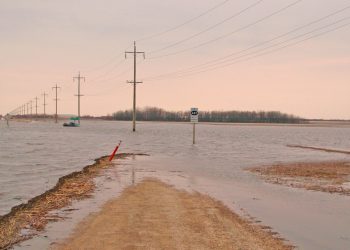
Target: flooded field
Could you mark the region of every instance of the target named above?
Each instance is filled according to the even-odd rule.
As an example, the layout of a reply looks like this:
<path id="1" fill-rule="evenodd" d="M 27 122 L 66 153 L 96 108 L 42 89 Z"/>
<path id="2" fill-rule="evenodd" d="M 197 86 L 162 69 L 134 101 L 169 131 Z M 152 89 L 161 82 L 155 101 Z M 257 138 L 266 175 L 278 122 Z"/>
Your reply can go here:
<path id="1" fill-rule="evenodd" d="M 139 123 L 135 134 L 131 132 L 131 123 L 125 122 L 83 121 L 81 128 L 65 128 L 50 122 L 11 122 L 9 129 L 4 122 L 0 123 L 0 215 L 6 214 L 14 206 L 20 204 L 54 186 L 59 177 L 80 169 L 102 155 L 107 155 L 112 151 L 119 140 L 123 141 L 120 152 L 149 154 L 149 157 L 136 157 L 136 159 L 125 160 L 117 170 L 109 170 L 112 180 L 118 180 L 125 186 L 146 177 L 155 177 L 183 189 L 199 191 L 222 201 L 231 208 L 247 213 L 263 223 L 270 226 L 284 237 L 303 249 L 346 249 L 350 244 L 350 197 L 302 190 L 294 190 L 284 187 L 265 183 L 243 168 L 285 162 L 293 162 L 335 160 L 350 161 L 349 155 L 286 147 L 287 144 L 321 147 L 345 150 L 350 149 L 350 127 L 261 126 L 257 125 L 221 125 L 201 124 L 197 126 L 197 144 L 192 146 L 192 128 L 190 124 L 174 123 Z"/>

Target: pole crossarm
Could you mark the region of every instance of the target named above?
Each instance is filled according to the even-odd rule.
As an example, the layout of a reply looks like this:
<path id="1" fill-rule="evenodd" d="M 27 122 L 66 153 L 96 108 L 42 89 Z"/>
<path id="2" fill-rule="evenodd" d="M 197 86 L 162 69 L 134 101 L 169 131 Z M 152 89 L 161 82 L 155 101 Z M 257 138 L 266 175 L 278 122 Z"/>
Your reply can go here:
<path id="1" fill-rule="evenodd" d="M 131 81 L 127 80 L 129 81 L 126 81 L 126 83 L 137 83 L 135 84 L 143 83 L 143 81 L 136 81 L 138 82 Z"/>

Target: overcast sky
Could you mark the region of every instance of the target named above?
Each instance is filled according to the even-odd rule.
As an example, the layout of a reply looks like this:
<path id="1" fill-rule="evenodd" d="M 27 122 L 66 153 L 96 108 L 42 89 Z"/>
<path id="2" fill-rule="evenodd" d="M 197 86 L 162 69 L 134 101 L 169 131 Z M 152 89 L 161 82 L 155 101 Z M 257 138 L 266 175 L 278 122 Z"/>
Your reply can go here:
<path id="1" fill-rule="evenodd" d="M 139 56 L 138 79 L 144 82 L 137 87 L 137 107 L 156 106 L 171 110 L 186 110 L 195 106 L 202 110 L 276 110 L 309 118 L 331 118 L 350 119 L 350 7 L 349 0 L 249 0 L 146 0 L 111 1 L 103 0 L 62 0 L 58 1 L 36 0 L 1 0 L 0 5 L 0 114 L 4 114 L 39 96 L 39 112 L 42 112 L 42 93 L 49 93 L 47 111 L 54 113 L 53 86 L 57 83 L 62 87 L 59 93 L 59 113 L 72 114 L 77 113 L 77 83 L 72 81 L 79 71 L 87 79 L 82 84 L 82 114 L 101 115 L 110 114 L 115 111 L 132 108 L 132 86 L 125 81 L 133 79 L 132 67 L 133 57 L 124 58 L 124 50 L 132 50 L 132 41 L 137 40 L 137 50 L 146 52 L 146 60 Z M 221 64 L 209 64 L 209 62 L 220 63 L 222 58 L 229 60 Z"/>

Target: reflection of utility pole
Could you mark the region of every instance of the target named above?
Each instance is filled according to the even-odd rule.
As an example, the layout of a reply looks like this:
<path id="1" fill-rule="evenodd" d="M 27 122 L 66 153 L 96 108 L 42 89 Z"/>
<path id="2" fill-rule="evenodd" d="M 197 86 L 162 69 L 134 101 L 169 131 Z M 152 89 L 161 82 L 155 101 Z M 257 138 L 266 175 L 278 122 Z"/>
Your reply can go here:
<path id="1" fill-rule="evenodd" d="M 36 100 L 35 104 L 36 112 L 35 110 L 36 116 L 37 118 L 38 113 L 37 115 L 38 101 L 38 97 L 35 97 L 35 102 Z"/>
<path id="2" fill-rule="evenodd" d="M 75 81 L 77 78 L 78 82 L 78 94 L 76 95 L 78 98 L 78 122 L 80 125 L 80 97 L 84 95 L 81 95 L 80 92 L 80 83 L 81 79 L 83 79 L 85 83 L 85 77 L 81 77 L 80 75 L 80 71 L 77 77 L 73 77 L 73 81 Z"/>
<path id="3" fill-rule="evenodd" d="M 126 81 L 129 83 L 133 83 L 133 132 L 137 131 L 136 130 L 136 84 L 139 83 L 143 83 L 141 82 L 137 82 L 136 77 L 136 62 L 137 54 L 143 54 L 144 59 L 145 57 L 145 52 L 137 52 L 136 46 L 136 42 L 134 40 L 134 51 L 132 52 L 125 52 L 125 59 L 128 53 L 129 54 L 133 54 L 134 60 L 134 77 L 133 81 Z"/>
<path id="4" fill-rule="evenodd" d="M 47 107 L 46 100 L 46 96 L 47 96 L 49 95 L 44 92 L 42 95 L 43 95 L 43 99 L 44 113 L 44 117 L 46 117 L 46 105 Z"/>
<path id="5" fill-rule="evenodd" d="M 56 103 L 56 107 L 55 118 L 55 123 L 59 122 L 58 121 L 58 114 L 57 112 L 58 108 L 57 104 L 58 100 L 57 95 L 57 90 L 61 88 L 57 86 L 57 83 L 55 87 L 52 87 L 52 89 L 55 89 L 55 99 L 54 99 Z"/>

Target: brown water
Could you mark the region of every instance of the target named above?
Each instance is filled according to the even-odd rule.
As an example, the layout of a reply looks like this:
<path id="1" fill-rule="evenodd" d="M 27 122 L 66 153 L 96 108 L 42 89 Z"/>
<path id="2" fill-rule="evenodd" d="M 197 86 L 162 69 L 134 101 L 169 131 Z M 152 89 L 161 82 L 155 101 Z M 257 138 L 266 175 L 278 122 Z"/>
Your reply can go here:
<path id="1" fill-rule="evenodd" d="M 113 190 L 120 190 L 124 187 L 147 176 L 156 176 L 181 188 L 203 192 L 219 199 L 233 209 L 246 212 L 260 220 L 303 249 L 350 249 L 350 197 L 292 189 L 264 183 L 253 175 L 243 170 L 244 167 L 281 162 L 333 160 L 350 160 L 346 155 L 285 147 L 286 143 L 340 149 L 350 149 L 350 128 L 324 127 L 266 126 L 250 126 L 212 125 L 198 124 L 197 129 L 197 144 L 192 146 L 192 127 L 188 124 L 160 123 L 139 123 L 137 133 L 130 132 L 130 123 L 120 122 L 84 121 L 81 128 L 65 128 L 48 122 L 12 123 L 8 129 L 3 123 L 0 128 L 0 214 L 7 213 L 12 206 L 21 203 L 53 186 L 59 177 L 79 169 L 91 163 L 93 159 L 110 153 L 118 140 L 123 140 L 121 152 L 148 153 L 151 157 L 139 157 L 133 160 L 123 161 L 118 169 L 112 170 L 106 175 L 110 181 L 100 181 L 100 189 L 94 198 L 95 210 L 107 199 L 117 195 Z M 48 244 L 64 236 L 70 230 L 63 230 L 59 223 L 53 223 L 44 236 L 38 237 L 20 246 L 20 248 L 36 249 L 35 241 Z M 93 206 L 87 209 L 88 200 L 75 204 L 80 210 L 70 215 L 73 219 L 61 223 L 71 224 L 72 229 L 79 216 L 94 210 Z"/>

